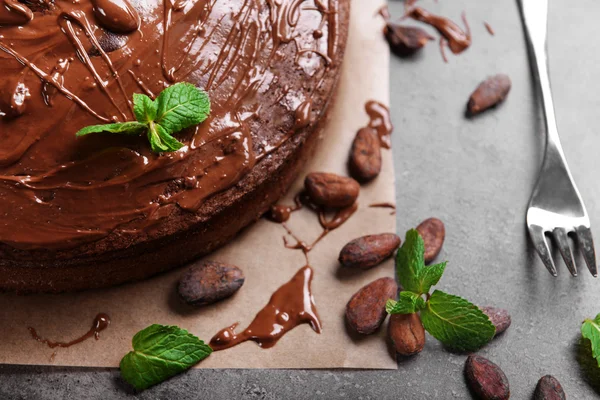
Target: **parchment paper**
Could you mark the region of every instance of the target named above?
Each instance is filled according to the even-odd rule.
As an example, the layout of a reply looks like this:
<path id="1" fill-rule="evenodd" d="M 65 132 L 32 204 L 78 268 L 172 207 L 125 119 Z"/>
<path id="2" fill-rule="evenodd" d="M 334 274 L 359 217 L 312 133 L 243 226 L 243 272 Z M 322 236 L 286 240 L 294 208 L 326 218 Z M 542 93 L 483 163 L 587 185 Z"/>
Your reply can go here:
<path id="1" fill-rule="evenodd" d="M 244 231 L 234 242 L 209 256 L 210 259 L 232 263 L 243 269 L 246 277 L 245 284 L 235 296 L 218 304 L 200 309 L 190 309 L 180 303 L 176 295 L 175 286 L 184 269 L 180 269 L 146 281 L 111 289 L 73 294 L 30 296 L 0 295 L 0 363 L 108 367 L 117 367 L 122 356 L 131 350 L 131 339 L 135 333 L 153 323 L 179 325 L 207 341 L 222 328 L 238 321 L 242 330 L 267 302 L 273 292 L 292 277 L 305 263 L 302 252 L 284 248 L 282 236 L 286 233 L 281 225 L 263 219 Z M 345 306 L 351 295 L 364 285 L 381 276 L 393 276 L 392 261 L 371 270 L 353 274 L 340 270 L 337 260 L 339 250 L 350 240 L 362 235 L 395 231 L 395 217 L 390 215 L 390 209 L 367 207 L 374 202 L 395 202 L 392 151 L 383 150 L 383 171 L 374 183 L 362 187 L 357 212 L 344 226 L 328 235 L 310 254 L 311 264 L 315 271 L 312 287 L 315 300 L 322 321 L 323 331 L 320 335 L 312 331 L 309 325 L 301 325 L 284 336 L 276 346 L 270 349 L 262 349 L 253 342 L 247 342 L 233 348 L 215 353 L 199 364 L 198 368 L 368 368 L 395 369 L 397 365 L 387 346 L 384 327 L 374 335 L 359 337 L 348 332 L 344 320 Z M 370 0 L 352 0 L 350 34 L 337 101 L 320 147 L 306 171 L 327 171 L 345 174 L 348 151 L 356 131 L 368 121 L 364 108 L 365 101 L 373 99 L 389 104 L 388 67 L 388 48 L 381 35 L 382 20 L 373 16 L 382 2 Z M 89 329 L 95 316 L 99 311 L 109 314 L 112 322 L 109 328 L 102 332 L 98 341 L 92 339 L 70 348 L 59 349 L 52 358 L 53 350 L 31 339 L 27 327 L 34 327 L 41 336 L 55 340 L 67 341 L 78 337 Z M 303 240 L 310 242 L 317 237 L 321 229 L 314 214 L 304 210 L 294 214 L 288 224 Z M 292 204 L 292 198 L 302 185 L 303 174 L 282 203 Z"/>

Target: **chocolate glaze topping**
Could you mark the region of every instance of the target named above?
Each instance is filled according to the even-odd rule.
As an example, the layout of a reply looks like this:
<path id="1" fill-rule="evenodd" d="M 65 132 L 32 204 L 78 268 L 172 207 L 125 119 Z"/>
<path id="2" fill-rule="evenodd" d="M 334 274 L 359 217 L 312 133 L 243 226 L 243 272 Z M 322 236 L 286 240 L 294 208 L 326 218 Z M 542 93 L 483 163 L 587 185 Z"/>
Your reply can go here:
<path id="1" fill-rule="evenodd" d="M 316 309 L 311 291 L 311 285 L 313 274 L 312 267 L 304 266 L 294 276 L 291 280 L 279 288 L 271 297 L 268 304 L 259 312 L 249 326 L 242 332 L 236 334 L 237 323 L 218 332 L 210 341 L 210 346 L 216 351 L 227 349 L 249 340 L 255 341 L 260 347 L 267 348 L 274 346 L 283 335 L 300 324 L 309 323 L 316 333 L 321 333 L 321 323 Z"/>
<path id="2" fill-rule="evenodd" d="M 316 92 L 338 50 L 338 0 L 40 0 L 36 3 L 0 0 L 0 139 L 0 194 L 3 216 L 0 226 L 0 242 L 19 249 L 66 249 L 114 235 L 143 237 L 158 230 L 160 222 L 176 209 L 194 212 L 212 195 L 232 187 L 260 161 L 292 137 L 296 131 L 312 123 L 311 99 L 305 94 Z M 132 93 L 146 93 L 153 98 L 167 86 L 182 81 L 191 82 L 208 91 L 212 102 L 211 116 L 204 124 L 177 135 L 186 145 L 177 152 L 160 155 L 152 154 L 144 138 L 100 134 L 76 140 L 74 133 L 87 125 L 132 120 Z M 282 93 L 278 104 L 262 104 L 254 99 L 269 90 L 278 78 L 272 67 L 281 62 L 282 48 L 295 49 L 297 67 L 315 78 Z M 297 116 L 291 130 L 256 141 L 254 133 L 268 108 L 286 107 Z"/>
<path id="3" fill-rule="evenodd" d="M 28 329 L 33 339 L 45 344 L 51 348 L 58 348 L 56 347 L 66 348 L 80 343 L 92 337 L 94 337 L 97 341 L 99 338 L 99 333 L 107 328 L 110 324 L 110 319 L 108 315 L 103 313 L 99 313 L 95 318 L 91 327 L 90 330 L 80 337 L 68 342 L 64 342 L 52 341 L 48 339 L 45 339 L 39 336 L 34 328 L 30 327 Z"/>

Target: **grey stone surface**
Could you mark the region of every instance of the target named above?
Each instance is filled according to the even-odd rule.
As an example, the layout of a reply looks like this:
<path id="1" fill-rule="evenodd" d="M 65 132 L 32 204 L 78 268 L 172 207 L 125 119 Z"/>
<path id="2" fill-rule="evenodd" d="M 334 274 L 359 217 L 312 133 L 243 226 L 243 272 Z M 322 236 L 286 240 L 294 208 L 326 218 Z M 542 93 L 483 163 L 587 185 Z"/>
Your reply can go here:
<path id="1" fill-rule="evenodd" d="M 465 9 L 475 37 L 471 49 L 444 65 L 434 42 L 413 59 L 392 59 L 392 109 L 396 128 L 394 143 L 397 177 L 398 226 L 401 233 L 432 215 L 446 221 L 447 240 L 440 259 L 449 259 L 448 269 L 439 286 L 442 290 L 461 295 L 480 305 L 493 305 L 509 309 L 514 320 L 510 329 L 479 352 L 499 364 L 509 378 L 514 399 L 530 399 L 537 380 L 546 373 L 557 376 L 571 399 L 595 399 L 600 375 L 587 349 L 579 344 L 579 327 L 582 320 L 600 313 L 600 284 L 583 268 L 578 278 L 572 278 L 559 261 L 560 277 L 552 278 L 534 254 L 526 235 L 524 220 L 527 202 L 541 161 L 544 138 L 537 104 L 533 93 L 517 6 L 515 0 L 426 1 L 422 3 L 457 20 Z M 399 371 L 318 371 L 194 370 L 135 396 L 120 379 L 118 370 L 0 366 L 0 399 L 120 399 L 134 397 L 142 399 L 431 399 L 469 398 L 462 374 L 465 356 L 447 352 L 430 337 L 423 352 L 412 359 L 399 362 Z M 559 128 L 570 165 L 590 213 L 596 237 L 600 239 L 600 189 L 596 177 L 598 170 L 597 155 L 600 139 L 595 126 L 600 108 L 597 73 L 600 56 L 595 50 L 595 33 L 600 4 L 593 0 L 581 0 L 577 2 L 551 1 L 550 57 Z M 485 76 L 499 72 L 510 74 L 514 86 L 506 104 L 470 121 L 462 116 L 468 95 Z M 390 6 L 393 15 L 400 15 L 403 3 L 395 0 Z M 491 37 L 483 27 L 484 20 L 492 24 L 497 36 Z"/>

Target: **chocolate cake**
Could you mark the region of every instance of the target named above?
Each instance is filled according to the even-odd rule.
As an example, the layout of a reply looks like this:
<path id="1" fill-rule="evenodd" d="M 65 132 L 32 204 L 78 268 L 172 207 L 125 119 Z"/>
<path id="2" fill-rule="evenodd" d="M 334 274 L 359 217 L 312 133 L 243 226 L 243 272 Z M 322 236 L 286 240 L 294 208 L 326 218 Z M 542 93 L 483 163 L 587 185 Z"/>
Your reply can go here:
<path id="1" fill-rule="evenodd" d="M 183 264 L 220 247 L 270 208 L 287 190 L 316 145 L 334 95 L 347 36 L 350 0 L 77 0 L 0 0 L 0 281 L 0 289 L 27 292 L 57 292 L 103 287 L 140 279 Z M 135 92 L 153 97 L 176 82 L 189 82 L 208 92 L 212 106 L 208 121 L 175 135 L 185 146 L 176 152 L 153 154 L 145 136 L 100 133 L 76 139 L 75 133 L 86 126 L 134 120 L 131 98 Z"/>

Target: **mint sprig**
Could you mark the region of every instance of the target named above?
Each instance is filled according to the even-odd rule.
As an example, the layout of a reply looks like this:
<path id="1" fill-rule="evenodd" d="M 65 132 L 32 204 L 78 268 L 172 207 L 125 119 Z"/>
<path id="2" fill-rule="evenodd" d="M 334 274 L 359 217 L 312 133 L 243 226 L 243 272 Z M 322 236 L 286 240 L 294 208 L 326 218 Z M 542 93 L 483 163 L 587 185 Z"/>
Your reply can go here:
<path id="1" fill-rule="evenodd" d="M 450 348 L 461 351 L 473 351 L 478 349 L 489 342 L 495 336 L 495 328 L 488 316 L 483 313 L 479 308 L 463 298 L 436 290 L 430 295 L 431 287 L 437 285 L 445 270 L 446 262 L 441 263 L 426 267 L 424 260 L 424 242 L 417 230 L 413 229 L 406 232 L 406 240 L 397 253 L 396 260 L 396 271 L 399 281 L 403 288 L 398 300 L 389 299 L 386 305 L 386 311 L 391 314 L 409 314 L 419 312 L 424 328 L 434 337 Z"/>
<path id="2" fill-rule="evenodd" d="M 591 342 L 592 355 L 597 361 L 600 368 L 600 314 L 598 314 L 593 320 L 587 319 L 583 322 L 581 327 L 581 331 L 583 338 L 587 339 Z"/>
<path id="3" fill-rule="evenodd" d="M 123 379 L 139 390 L 146 389 L 188 369 L 211 354 L 213 349 L 195 336 L 176 326 L 166 326 L 154 324 L 137 333 L 133 338 L 132 342 L 134 350 L 125 355 L 119 364 Z"/>
<path id="4" fill-rule="evenodd" d="M 177 151 L 184 145 L 171 135 L 204 122 L 210 113 L 211 104 L 206 92 L 189 83 L 178 83 L 162 91 L 155 101 L 143 94 L 133 94 L 133 101 L 134 114 L 137 121 L 90 126 L 82 129 L 75 134 L 79 137 L 90 134 L 103 132 L 130 135 L 137 135 L 146 132 L 153 152 L 157 153 Z"/>

